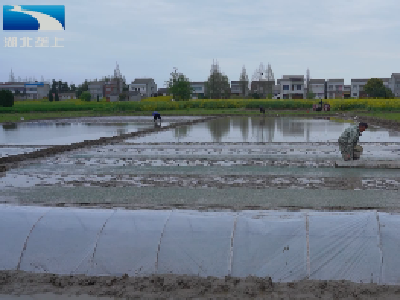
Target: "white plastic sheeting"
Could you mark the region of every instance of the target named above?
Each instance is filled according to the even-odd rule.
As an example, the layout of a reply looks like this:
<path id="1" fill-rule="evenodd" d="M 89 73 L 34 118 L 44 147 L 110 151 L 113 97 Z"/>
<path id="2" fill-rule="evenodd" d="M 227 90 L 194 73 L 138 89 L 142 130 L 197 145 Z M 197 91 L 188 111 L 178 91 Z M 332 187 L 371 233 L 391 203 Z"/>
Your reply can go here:
<path id="1" fill-rule="evenodd" d="M 119 210 L 4 206 L 0 208 L 0 269 L 63 274 L 120 275 L 127 273 L 131 276 L 169 273 L 220 277 L 228 275 L 243 277 L 248 275 L 271 276 L 273 281 L 285 282 L 307 278 L 325 280 L 350 280 L 356 282 L 371 282 L 385 284 L 400 284 L 400 257 L 397 252 L 400 247 L 400 216 L 372 211 L 335 213 L 309 211 L 295 212 L 273 211 L 209 212 L 181 210 Z"/>

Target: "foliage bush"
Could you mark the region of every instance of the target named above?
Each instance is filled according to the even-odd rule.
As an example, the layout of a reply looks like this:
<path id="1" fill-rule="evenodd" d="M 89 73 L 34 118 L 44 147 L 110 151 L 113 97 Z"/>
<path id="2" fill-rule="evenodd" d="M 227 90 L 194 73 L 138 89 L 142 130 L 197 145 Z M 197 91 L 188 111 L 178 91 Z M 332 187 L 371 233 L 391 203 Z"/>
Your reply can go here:
<path id="1" fill-rule="evenodd" d="M 88 92 L 83 92 L 80 97 L 80 99 L 84 100 L 82 101 L 90 102 L 91 100 L 91 94 Z"/>
<path id="2" fill-rule="evenodd" d="M 7 90 L 1 90 L 0 93 L 0 106 L 10 108 L 8 107 L 13 107 L 14 103 L 14 96 L 12 92 Z"/>
<path id="3" fill-rule="evenodd" d="M 163 97 L 155 97 L 159 101 L 149 98 L 140 101 L 106 102 L 104 98 L 99 102 L 94 101 L 90 102 L 83 101 L 80 99 L 75 99 L 56 102 L 42 101 L 16 101 L 13 107 L 0 107 L 0 113 L 18 113 L 35 111 L 40 112 L 65 111 L 86 111 L 90 110 L 99 111 L 127 111 L 154 111 L 198 109 L 203 109 L 208 110 L 242 108 L 257 109 L 261 106 L 267 109 L 273 110 L 288 109 L 312 109 L 312 104 L 318 104 L 320 100 L 311 100 L 303 99 L 299 100 L 269 99 L 208 99 L 185 101 L 172 101 L 169 96 Z M 330 104 L 332 111 L 362 110 L 377 111 L 388 111 L 393 110 L 400 111 L 400 99 L 326 99 L 322 102 Z"/>

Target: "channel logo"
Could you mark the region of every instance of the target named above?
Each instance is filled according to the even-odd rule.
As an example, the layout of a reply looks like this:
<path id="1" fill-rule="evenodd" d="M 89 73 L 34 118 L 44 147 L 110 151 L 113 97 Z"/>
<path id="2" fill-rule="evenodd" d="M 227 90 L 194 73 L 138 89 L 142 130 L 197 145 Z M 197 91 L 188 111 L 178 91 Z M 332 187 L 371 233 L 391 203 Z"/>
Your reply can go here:
<path id="1" fill-rule="evenodd" d="M 18 31 L 56 31 L 65 30 L 65 5 L 3 5 L 3 30 Z"/>

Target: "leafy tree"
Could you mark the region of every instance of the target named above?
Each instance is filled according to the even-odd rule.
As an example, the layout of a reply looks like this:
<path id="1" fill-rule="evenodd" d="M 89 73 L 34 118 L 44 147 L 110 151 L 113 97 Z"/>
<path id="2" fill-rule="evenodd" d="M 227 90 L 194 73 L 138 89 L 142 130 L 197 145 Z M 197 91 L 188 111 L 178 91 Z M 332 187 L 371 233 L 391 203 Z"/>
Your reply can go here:
<path id="1" fill-rule="evenodd" d="M 51 89 L 54 94 L 57 89 L 57 81 L 56 83 L 55 79 L 52 80 L 52 85 Z"/>
<path id="2" fill-rule="evenodd" d="M 12 107 L 14 104 L 14 96 L 12 92 L 8 90 L 1 90 L 0 93 L 0 106 L 7 107 Z"/>
<path id="3" fill-rule="evenodd" d="M 386 93 L 385 98 L 388 99 L 394 99 L 395 97 L 395 96 L 391 89 L 386 87 L 385 86 L 385 91 Z"/>
<path id="4" fill-rule="evenodd" d="M 76 96 L 77 98 L 81 98 L 81 94 L 86 91 L 88 91 L 89 87 L 88 89 L 88 86 L 89 85 L 86 79 L 85 82 L 78 86 L 78 88 L 76 90 Z"/>
<path id="5" fill-rule="evenodd" d="M 394 98 L 393 92 L 388 88 L 384 86 L 383 82 L 381 79 L 375 78 L 371 78 L 364 87 L 364 91 L 371 97 L 376 98 Z"/>
<path id="6" fill-rule="evenodd" d="M 227 76 L 222 74 L 219 70 L 219 68 L 218 63 L 213 63 L 212 67 L 211 68 L 210 75 L 206 83 L 206 94 L 207 98 L 212 99 L 223 99 L 221 98 L 229 99 L 230 97 L 230 86 L 229 81 Z"/>
<path id="7" fill-rule="evenodd" d="M 91 94 L 89 92 L 85 91 L 83 92 L 82 93 L 80 97 L 80 99 L 84 100 L 82 101 L 87 101 L 87 102 L 91 101 Z"/>
<path id="8" fill-rule="evenodd" d="M 315 92 L 314 94 L 311 88 L 311 86 L 309 86 L 308 91 L 306 97 L 308 99 L 314 99 L 315 97 Z"/>
<path id="9" fill-rule="evenodd" d="M 59 97 L 58 92 L 55 93 L 55 97 L 54 101 L 59 101 Z"/>
<path id="10" fill-rule="evenodd" d="M 50 90 L 49 95 L 49 101 L 52 102 L 53 102 L 53 92 L 54 91 Z"/>
<path id="11" fill-rule="evenodd" d="M 240 86 L 243 97 L 244 98 L 246 97 L 248 93 L 249 81 L 248 76 L 246 72 L 245 66 L 243 66 L 242 70 L 242 74 L 241 72 L 239 80 L 240 82 Z"/>
<path id="12" fill-rule="evenodd" d="M 126 93 L 120 93 L 119 96 L 119 101 L 125 101 L 126 99 Z"/>
<path id="13" fill-rule="evenodd" d="M 193 89 L 191 88 L 189 80 L 181 73 L 177 73 L 176 71 L 171 73 L 171 77 L 168 83 L 168 93 L 169 93 L 173 94 L 175 101 L 186 101 L 190 99 L 193 92 Z"/>

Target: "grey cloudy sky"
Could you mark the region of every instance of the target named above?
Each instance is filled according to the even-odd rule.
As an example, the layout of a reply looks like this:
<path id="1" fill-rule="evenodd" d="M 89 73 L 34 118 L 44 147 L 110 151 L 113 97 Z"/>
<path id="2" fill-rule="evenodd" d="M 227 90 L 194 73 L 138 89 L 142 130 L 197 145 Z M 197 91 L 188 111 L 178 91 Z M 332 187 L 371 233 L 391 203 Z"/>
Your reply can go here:
<path id="1" fill-rule="evenodd" d="M 231 80 L 238 80 L 243 64 L 250 78 L 260 63 L 270 63 L 276 79 L 284 75 L 305 75 L 308 66 L 312 78 L 344 78 L 347 85 L 351 78 L 390 77 L 392 72 L 400 72 L 400 19 L 398 14 L 400 7 L 400 0 L 338 0 L 332 1 L 310 0 L 248 1 L 226 0 L 128 0 L 42 1 L 18 0 L 18 3 L 3 3 L 8 5 L 41 4 L 64 4 L 66 11 L 66 30 L 58 33 L 16 32 L 1 31 L 2 43 L 0 50 L 0 81 L 7 81 L 11 67 L 17 77 L 34 76 L 40 81 L 41 75 L 46 79 L 56 79 L 80 84 L 84 79 L 93 79 L 112 74 L 117 60 L 123 73 L 129 83 L 136 78 L 149 77 L 154 78 L 158 87 L 162 87 L 175 66 L 192 81 L 204 81 L 208 77 L 213 59 L 217 59 L 221 70 Z M 5 47 L 5 37 L 33 37 L 46 36 L 53 42 L 55 37 L 64 38 L 63 48 L 15 48 Z"/>

